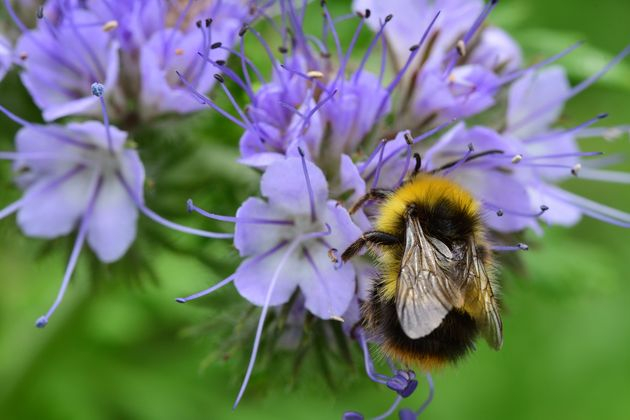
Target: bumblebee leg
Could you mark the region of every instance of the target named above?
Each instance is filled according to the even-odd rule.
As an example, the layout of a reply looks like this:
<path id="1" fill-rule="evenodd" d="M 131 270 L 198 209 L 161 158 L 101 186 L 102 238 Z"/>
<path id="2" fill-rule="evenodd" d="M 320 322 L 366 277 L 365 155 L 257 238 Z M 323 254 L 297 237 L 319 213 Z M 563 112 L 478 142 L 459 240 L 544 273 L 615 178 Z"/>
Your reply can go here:
<path id="1" fill-rule="evenodd" d="M 351 215 L 357 212 L 367 201 L 372 200 L 383 200 L 389 197 L 393 192 L 392 190 L 384 189 L 373 189 L 364 195 L 350 208 L 349 212 Z"/>
<path id="2" fill-rule="evenodd" d="M 377 245 L 382 246 L 399 245 L 401 242 L 399 238 L 393 235 L 384 232 L 376 231 L 369 231 L 366 232 L 346 249 L 341 256 L 342 260 L 345 262 L 357 254 L 367 245 Z"/>

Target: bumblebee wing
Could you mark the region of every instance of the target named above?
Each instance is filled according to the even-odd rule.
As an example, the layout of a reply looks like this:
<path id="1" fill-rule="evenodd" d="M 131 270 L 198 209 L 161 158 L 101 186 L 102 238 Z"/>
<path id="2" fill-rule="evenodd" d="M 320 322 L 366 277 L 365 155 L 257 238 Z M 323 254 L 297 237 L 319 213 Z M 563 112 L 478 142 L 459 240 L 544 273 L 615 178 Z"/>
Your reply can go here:
<path id="1" fill-rule="evenodd" d="M 451 252 L 441 251 L 426 238 L 418 220 L 409 217 L 407 221 L 405 250 L 402 258 L 400 275 L 397 283 L 396 304 L 398 318 L 403 330 L 408 337 L 415 339 L 426 336 L 439 326 L 443 319 L 453 307 L 460 307 L 463 303 L 463 298 L 458 288 L 451 284 L 443 269 L 448 262 L 444 260 Z M 440 262 L 435 252 L 440 252 Z M 443 247 L 447 246 L 438 241 Z"/>
<path id="2" fill-rule="evenodd" d="M 501 348 L 503 340 L 502 329 L 502 322 L 494 293 L 492 284 L 484 263 L 478 255 L 477 248 L 475 241 L 471 238 L 466 255 L 466 282 L 468 289 L 468 297 L 467 309 L 476 320 L 485 339 L 491 347 L 497 350 Z"/>

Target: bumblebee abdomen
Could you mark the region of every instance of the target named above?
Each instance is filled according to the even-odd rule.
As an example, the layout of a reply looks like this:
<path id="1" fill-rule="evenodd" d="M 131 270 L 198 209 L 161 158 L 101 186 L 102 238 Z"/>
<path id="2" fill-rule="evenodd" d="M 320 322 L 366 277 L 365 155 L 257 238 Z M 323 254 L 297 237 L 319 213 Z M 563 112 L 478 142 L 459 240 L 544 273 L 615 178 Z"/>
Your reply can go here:
<path id="1" fill-rule="evenodd" d="M 447 363 L 456 361 L 474 349 L 474 342 L 479 332 L 476 322 L 468 313 L 458 309 L 451 310 L 446 316 L 440 325 L 427 336 L 416 339 L 409 338 L 402 329 L 397 315 L 395 300 L 382 300 L 378 298 L 374 289 L 372 298 L 365 303 L 362 311 L 366 328 L 380 344 L 383 352 L 389 357 L 408 365 L 418 365 L 427 370 L 437 368 Z"/>

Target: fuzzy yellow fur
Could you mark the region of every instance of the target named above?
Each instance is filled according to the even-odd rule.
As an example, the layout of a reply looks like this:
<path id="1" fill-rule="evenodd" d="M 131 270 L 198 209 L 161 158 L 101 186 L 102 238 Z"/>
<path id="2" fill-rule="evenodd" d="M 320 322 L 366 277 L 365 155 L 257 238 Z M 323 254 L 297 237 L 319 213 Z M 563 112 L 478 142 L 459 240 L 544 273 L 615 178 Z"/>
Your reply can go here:
<path id="1" fill-rule="evenodd" d="M 420 206 L 431 206 L 442 200 L 448 200 L 473 217 L 479 212 L 479 204 L 469 193 L 453 182 L 447 179 L 427 174 L 420 174 L 405 183 L 383 202 L 380 208 L 380 213 L 376 221 L 376 230 L 396 235 L 396 229 L 400 224 L 400 220 L 405 218 L 407 209 L 412 204 Z M 396 291 L 396 284 L 401 263 L 400 259 L 402 255 L 400 250 L 390 249 L 384 249 L 381 261 L 384 277 L 384 286 L 382 290 L 382 297 L 387 300 L 394 299 Z"/>

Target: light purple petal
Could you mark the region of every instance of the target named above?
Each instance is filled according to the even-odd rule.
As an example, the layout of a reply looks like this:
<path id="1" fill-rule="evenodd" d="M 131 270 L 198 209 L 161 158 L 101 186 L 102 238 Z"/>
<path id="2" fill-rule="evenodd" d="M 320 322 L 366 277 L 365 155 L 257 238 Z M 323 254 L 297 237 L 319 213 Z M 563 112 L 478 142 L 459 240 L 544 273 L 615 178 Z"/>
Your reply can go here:
<path id="1" fill-rule="evenodd" d="M 75 135 L 78 134 L 84 143 L 94 145 L 104 150 L 108 150 L 108 142 L 107 131 L 105 125 L 98 121 L 85 121 L 87 122 L 74 123 L 70 123 L 66 126 L 68 130 Z M 114 126 L 110 126 L 110 131 L 112 142 L 112 146 L 113 150 L 118 152 L 121 151 L 127 138 L 127 133 L 119 129 Z"/>
<path id="2" fill-rule="evenodd" d="M 44 178 L 36 182 L 27 189 L 24 195 L 24 204 L 17 214 L 17 222 L 25 235 L 46 238 L 52 238 L 70 233 L 85 210 L 90 194 L 90 188 L 93 184 L 94 174 L 86 171 L 82 172 L 67 180 L 56 188 L 43 188 L 53 180 Z"/>
<path id="3" fill-rule="evenodd" d="M 103 31 L 99 25 L 80 25 L 84 23 L 98 21 L 98 17 L 85 10 L 74 10 L 72 15 L 84 44 L 67 23 L 57 27 L 54 37 L 42 22 L 39 28 L 23 35 L 19 40 L 16 49 L 27 54 L 27 58 L 22 63 L 24 70 L 21 75 L 22 80 L 35 102 L 43 111 L 45 120 L 51 120 L 71 114 L 98 115 L 100 110 L 91 93 L 90 87 L 93 82 L 98 81 L 105 84 L 107 96 L 113 95 L 113 87 L 116 83 L 118 68 L 118 47 L 111 34 Z M 84 42 L 90 45 L 91 54 L 87 52 Z"/>
<path id="4" fill-rule="evenodd" d="M 499 84 L 498 77 L 492 72 L 479 65 L 465 65 L 456 67 L 446 79 L 443 78 L 441 69 L 437 68 L 423 72 L 419 76 L 417 90 L 417 95 L 414 103 L 416 115 L 423 119 L 435 114 L 438 116 L 436 122 L 444 122 L 454 118 L 462 118 L 474 115 L 492 106 L 495 102 L 495 97 Z"/>
<path id="5" fill-rule="evenodd" d="M 299 286 L 305 297 L 305 306 L 312 313 L 322 319 L 342 316 L 346 311 L 354 295 L 355 287 L 355 273 L 351 264 L 346 264 L 337 270 L 328 255 L 328 250 L 319 244 L 315 243 L 306 249 L 308 256 L 307 260 L 302 263 L 312 272 L 299 278 Z"/>
<path id="6" fill-rule="evenodd" d="M 383 21 L 387 15 L 393 14 L 393 18 L 386 30 L 386 36 L 390 44 L 399 68 L 405 62 L 409 54 L 409 48 L 418 42 L 423 32 L 437 13 L 441 10 L 441 14 L 436 22 L 430 36 L 434 33 L 439 33 L 432 45 L 432 53 L 428 58 L 428 64 L 439 64 L 444 55 L 471 26 L 483 8 L 483 2 L 479 0 L 407 0 L 393 1 L 371 0 L 354 0 L 352 9 L 363 12 L 366 8 L 372 11 L 372 16 L 366 23 L 374 30 L 378 29 L 379 21 Z M 419 57 L 423 56 L 423 51 L 420 51 Z"/>
<path id="7" fill-rule="evenodd" d="M 240 223 L 236 222 L 235 229 L 234 246 L 238 249 L 241 256 L 249 256 L 264 252 L 283 240 L 284 239 L 291 239 L 291 236 L 294 232 L 293 227 L 284 225 L 263 224 L 251 223 Z M 249 218 L 279 220 L 291 220 L 288 214 L 277 208 L 271 206 L 260 198 L 250 197 L 240 206 L 236 213 L 236 218 Z"/>
<path id="8" fill-rule="evenodd" d="M 135 203 L 122 184 L 116 177 L 111 176 L 105 178 L 96 200 L 94 208 L 90 218 L 87 240 L 89 245 L 101 261 L 107 263 L 115 261 L 122 257 L 135 239 L 138 211 Z"/>
<path id="9" fill-rule="evenodd" d="M 527 118 L 538 110 L 540 106 L 568 94 L 570 87 L 565 70 L 561 67 L 549 67 L 537 73 L 528 73 L 512 85 L 509 91 L 507 114 L 507 132 L 521 139 L 545 132 L 559 117 L 563 108 L 563 102 L 559 102 L 557 106 L 550 109 L 546 112 L 533 118 Z"/>
<path id="10" fill-rule="evenodd" d="M 242 262 L 236 272 L 235 286 L 240 295 L 252 303 L 259 306 L 263 305 L 272 279 L 287 247 L 284 248 L 261 260 L 251 257 Z M 302 249 L 298 247 L 288 259 L 278 276 L 269 304 L 273 306 L 287 303 L 299 283 L 305 276 L 313 276 L 302 256 L 297 254 Z"/>
<path id="11" fill-rule="evenodd" d="M 290 214 L 299 215 L 310 215 L 310 201 L 305 176 L 300 158 L 289 158 L 285 160 L 277 162 L 268 167 L 261 180 L 261 192 L 263 196 L 268 198 L 271 205 Z M 312 162 L 307 161 L 306 165 L 313 191 L 315 208 L 318 213 L 325 207 L 328 194 L 327 182 L 322 171 Z"/>
<path id="12" fill-rule="evenodd" d="M 478 64 L 490 70 L 498 70 L 502 73 L 506 73 L 517 70 L 521 66 L 522 60 L 522 54 L 520 46 L 515 41 L 508 33 L 501 29 L 496 27 L 487 27 L 481 33 L 479 41 L 475 46 L 468 58 L 468 62 L 472 64 Z"/>
<path id="13" fill-rule="evenodd" d="M 366 187 L 365 182 L 362 178 L 357 167 L 349 156 L 345 154 L 341 156 L 341 160 L 339 174 L 339 182 L 332 187 L 331 188 L 331 197 L 338 197 L 352 190 L 352 194 L 348 197 L 347 202 L 351 203 L 351 204 L 355 202 L 366 193 Z"/>
<path id="14" fill-rule="evenodd" d="M 479 170 L 457 169 L 449 176 L 465 189 L 472 193 L 475 198 L 481 202 L 486 202 L 505 210 L 503 216 L 498 216 L 494 207 L 482 209 L 485 223 L 489 228 L 500 232 L 515 232 L 525 229 L 535 223 L 535 218 L 519 216 L 510 214 L 509 210 L 517 211 L 524 214 L 534 214 L 540 209 L 530 202 L 530 196 L 525 185 L 520 182 L 512 175 L 492 170 Z"/>
<path id="15" fill-rule="evenodd" d="M 552 225 L 572 226 L 576 224 L 581 220 L 582 214 L 578 207 L 557 198 L 553 194 L 549 194 L 547 190 L 553 187 L 540 183 L 539 185 L 530 187 L 528 190 L 532 202 L 543 203 L 550 208 L 541 217 L 542 220 Z"/>

